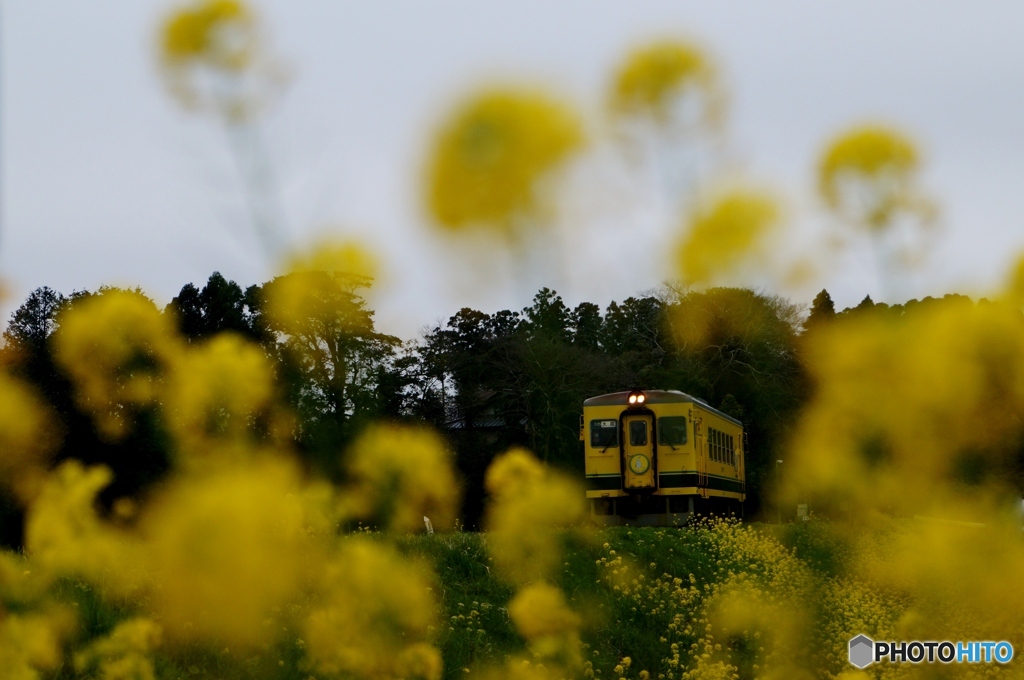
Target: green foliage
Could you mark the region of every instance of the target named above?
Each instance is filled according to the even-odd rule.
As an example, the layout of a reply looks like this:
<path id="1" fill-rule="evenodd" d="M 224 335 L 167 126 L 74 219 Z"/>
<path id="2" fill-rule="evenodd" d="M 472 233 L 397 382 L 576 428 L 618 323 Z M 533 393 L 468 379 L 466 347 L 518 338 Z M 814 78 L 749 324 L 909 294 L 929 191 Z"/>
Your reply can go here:
<path id="1" fill-rule="evenodd" d="M 822 289 L 813 300 L 809 314 L 803 325 L 804 330 L 807 331 L 820 325 L 834 320 L 836 316 L 835 306 L 833 301 L 827 290 Z"/>

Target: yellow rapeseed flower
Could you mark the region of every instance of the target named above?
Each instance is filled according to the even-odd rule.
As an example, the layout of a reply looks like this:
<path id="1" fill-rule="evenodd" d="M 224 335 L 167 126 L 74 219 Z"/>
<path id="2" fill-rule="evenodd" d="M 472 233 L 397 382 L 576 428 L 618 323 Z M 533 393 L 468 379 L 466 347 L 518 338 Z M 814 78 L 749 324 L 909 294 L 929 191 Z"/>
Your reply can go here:
<path id="1" fill-rule="evenodd" d="M 485 226 L 508 231 L 513 229 L 517 219 L 536 214 L 538 206 L 536 184 L 583 144 L 583 132 L 578 117 L 569 107 L 543 93 L 527 90 L 487 90 L 472 96 L 457 108 L 439 131 L 427 166 L 426 203 L 431 216 L 443 227 L 455 230 L 473 226 Z"/>
<path id="2" fill-rule="evenodd" d="M 378 269 L 377 260 L 371 252 L 355 242 L 325 242 L 315 246 L 310 251 L 295 255 L 288 260 L 284 275 L 278 277 L 264 287 L 266 310 L 274 328 L 289 335 L 315 337 L 335 327 L 342 327 L 345 332 L 371 331 L 370 316 L 360 312 L 353 291 L 370 285 Z"/>
<path id="3" fill-rule="evenodd" d="M 25 473 L 31 470 L 38 470 L 44 461 L 44 457 L 56 442 L 53 427 L 45 408 L 31 388 L 0 370 L 0 485 L 26 483 Z M 23 493 L 29 491 L 22 488 Z"/>
<path id="4" fill-rule="evenodd" d="M 780 212 L 777 203 L 768 193 L 738 189 L 725 192 L 698 204 L 690 218 L 687 231 L 677 250 L 678 269 L 685 282 L 693 284 L 706 284 L 721 280 L 734 273 L 740 265 L 753 259 L 764 252 L 765 240 L 779 224 Z"/>
<path id="5" fill-rule="evenodd" d="M 274 608 L 285 605 L 296 593 L 307 565 L 318 559 L 317 544 L 307 535 L 310 515 L 300 502 L 305 496 L 297 471 L 290 463 L 269 458 L 232 468 L 220 468 L 201 476 L 183 477 L 173 482 L 141 520 L 147 543 L 147 556 L 155 581 L 150 604 L 171 639 L 182 641 L 211 640 L 237 647 L 251 647 L 267 642 L 274 631 L 263 624 Z"/>
<path id="6" fill-rule="evenodd" d="M 193 61 L 202 62 L 217 68 L 235 70 L 244 69 L 251 57 L 253 34 L 253 17 L 246 4 L 237 0 L 200 0 L 177 10 L 167 18 L 162 28 L 161 53 L 164 60 L 174 64 Z"/>
<path id="7" fill-rule="evenodd" d="M 517 495 L 530 486 L 543 480 L 545 473 L 545 468 L 530 451 L 518 447 L 514 447 L 494 460 L 488 468 L 485 475 L 485 487 L 488 493 L 496 497 L 509 497 Z"/>
<path id="8" fill-rule="evenodd" d="M 63 463 L 47 477 L 28 509 L 25 524 L 25 550 L 35 564 L 49 574 L 83 578 L 114 592 L 130 589 L 139 584 L 137 547 L 130 537 L 114 529 L 99 517 L 95 506 L 97 494 L 113 479 L 109 468 L 101 466 L 85 467 L 75 459 Z"/>
<path id="9" fill-rule="evenodd" d="M 343 500 L 351 516 L 363 519 L 377 518 L 392 530 L 407 532 L 425 529 L 424 516 L 429 517 L 434 527 L 441 529 L 453 527 L 457 515 L 460 493 L 454 470 L 452 453 L 443 440 L 434 432 L 425 428 L 393 424 L 375 424 L 366 429 L 354 443 L 347 455 L 346 468 L 350 481 L 345 491 Z"/>
<path id="10" fill-rule="evenodd" d="M 584 493 L 577 482 L 558 472 L 529 461 L 529 455 L 521 450 L 515 450 L 494 460 L 495 473 L 488 472 L 486 478 L 492 497 L 486 513 L 487 544 L 497 569 L 503 577 L 517 584 L 532 583 L 550 578 L 562 562 L 561 531 L 582 520 L 585 515 Z M 543 473 L 539 478 L 534 475 L 538 468 Z"/>
<path id="11" fill-rule="evenodd" d="M 530 642 L 544 638 L 571 636 L 577 634 L 582 621 L 578 615 L 570 609 L 561 590 L 546 583 L 537 583 L 526 586 L 518 592 L 508 606 L 509 614 L 519 633 Z"/>
<path id="12" fill-rule="evenodd" d="M 74 617 L 66 610 L 52 607 L 42 611 L 30 612 L 6 612 L 0 605 L 0 675 L 6 680 L 39 680 L 42 671 L 51 671 L 60 665 L 62 658 L 62 644 L 74 628 Z"/>
<path id="13" fill-rule="evenodd" d="M 124 434 L 129 426 L 131 410 L 154 405 L 158 396 L 161 382 L 169 366 L 180 356 L 181 344 L 170 322 L 151 301 L 139 293 L 119 290 L 109 290 L 74 303 L 59 316 L 59 327 L 54 336 L 54 350 L 56 361 L 74 382 L 76 399 L 80 407 L 94 415 L 98 429 L 108 437 L 117 437 Z"/>
<path id="14" fill-rule="evenodd" d="M 209 455 L 212 449 L 239 446 L 244 449 L 257 443 L 257 418 L 268 416 L 274 401 L 273 370 L 262 349 L 238 336 L 228 333 L 223 333 L 184 354 L 169 377 L 164 402 L 168 425 L 186 458 Z"/>
<path id="15" fill-rule="evenodd" d="M 163 630 L 156 622 L 145 618 L 134 618 L 120 623 L 106 636 L 90 643 L 88 647 L 74 655 L 74 664 L 79 674 L 96 668 L 100 680 L 155 680 L 154 664 L 151 655 L 160 645 Z"/>
<path id="16" fill-rule="evenodd" d="M 913 182 L 919 163 L 918 153 L 912 141 L 899 132 L 883 126 L 865 125 L 848 131 L 838 136 L 828 145 L 819 162 L 818 171 L 818 189 L 827 206 L 839 215 L 871 230 L 881 230 L 888 226 L 897 212 L 914 205 Z"/>
<path id="17" fill-rule="evenodd" d="M 429 644 L 430 633 L 437 624 L 437 607 L 432 592 L 433 583 L 427 571 L 405 559 L 392 548 L 370 539 L 353 537 L 342 540 L 337 552 L 326 561 L 320 595 L 302 626 L 309 664 L 319 673 L 367 678 L 411 677 L 405 673 L 421 673 L 421 677 L 437 680 L 441 670 L 440 653 Z"/>
<path id="18" fill-rule="evenodd" d="M 661 122 L 668 120 L 677 99 L 691 89 L 705 99 L 702 123 L 714 123 L 721 114 L 722 99 L 717 80 L 716 70 L 710 60 L 700 48 L 690 43 L 669 40 L 654 43 L 636 50 L 630 54 L 616 75 L 610 101 L 612 111 L 618 115 L 648 115 Z"/>
<path id="19" fill-rule="evenodd" d="M 371 279 L 378 277 L 380 265 L 376 256 L 365 246 L 355 241 L 326 238 L 315 243 L 304 251 L 295 252 L 287 258 L 284 269 L 285 273 L 310 272 L 318 272 L 337 273 Z"/>

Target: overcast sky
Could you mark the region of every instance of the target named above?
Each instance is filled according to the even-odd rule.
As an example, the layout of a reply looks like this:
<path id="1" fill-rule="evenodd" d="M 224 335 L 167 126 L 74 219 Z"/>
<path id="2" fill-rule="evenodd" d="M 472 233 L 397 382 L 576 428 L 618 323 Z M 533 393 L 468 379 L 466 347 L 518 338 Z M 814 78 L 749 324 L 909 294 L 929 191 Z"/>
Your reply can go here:
<path id="1" fill-rule="evenodd" d="M 697 38 L 716 54 L 731 95 L 728 131 L 730 153 L 750 176 L 777 186 L 804 221 L 813 209 L 813 162 L 823 142 L 846 125 L 863 120 L 886 120 L 910 132 L 926 152 L 923 184 L 940 203 L 944 233 L 926 266 L 906 289 L 907 294 L 982 293 L 999 282 L 1015 253 L 1024 250 L 1024 38 L 1024 2 L 711 2 L 398 1 L 263 0 L 255 4 L 292 76 L 284 96 L 265 121 L 265 142 L 280 184 L 290 242 L 299 245 L 324 232 L 361 236 L 383 255 L 386 273 L 373 301 L 382 329 L 411 339 L 419 329 L 468 305 L 488 310 L 527 305 L 530 290 L 544 284 L 558 288 L 568 302 L 620 300 L 664 280 L 665 223 L 635 210 L 626 217 L 593 214 L 603 207 L 599 195 L 581 212 L 595 224 L 562 239 L 590 244 L 576 255 L 541 256 L 515 266 L 443 247 L 433 237 L 419 203 L 419 170 L 433 126 L 449 104 L 473 86 L 496 78 L 546 84 L 596 122 L 611 71 L 629 48 L 650 38 L 675 35 Z M 163 305 L 187 282 L 202 283 L 214 269 L 246 286 L 273 274 L 249 228 L 222 130 L 212 118 L 186 114 L 167 96 L 154 66 L 153 37 L 168 3 L 161 0 L 8 0 L 2 3 L 0 106 L 0 274 L 9 290 L 4 315 L 36 286 L 48 285 L 64 292 L 107 284 L 139 285 Z M 780 289 L 804 304 L 824 284 L 842 307 L 882 293 L 871 268 L 849 257 L 803 289 Z"/>

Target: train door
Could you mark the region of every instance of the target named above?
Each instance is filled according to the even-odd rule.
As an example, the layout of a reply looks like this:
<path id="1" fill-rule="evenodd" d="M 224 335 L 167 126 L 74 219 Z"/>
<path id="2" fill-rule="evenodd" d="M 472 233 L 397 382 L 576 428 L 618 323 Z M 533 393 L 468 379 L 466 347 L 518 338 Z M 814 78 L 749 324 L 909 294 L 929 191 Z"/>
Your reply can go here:
<path id="1" fill-rule="evenodd" d="M 698 491 L 702 496 L 707 497 L 707 486 L 708 452 L 706 448 L 706 439 L 704 435 L 703 423 L 702 418 L 698 416 L 693 416 L 695 461 L 697 470 L 697 481 Z"/>
<path id="2" fill-rule="evenodd" d="M 625 466 L 625 489 L 638 489 L 655 488 L 654 465 L 653 417 L 647 414 L 636 414 L 623 417 L 623 431 Z"/>

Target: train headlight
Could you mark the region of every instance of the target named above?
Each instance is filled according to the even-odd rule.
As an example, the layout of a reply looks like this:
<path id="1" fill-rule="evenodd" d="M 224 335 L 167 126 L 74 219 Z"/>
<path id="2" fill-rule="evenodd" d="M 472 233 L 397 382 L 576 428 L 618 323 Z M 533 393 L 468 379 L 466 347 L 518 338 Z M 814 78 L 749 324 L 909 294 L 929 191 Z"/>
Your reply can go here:
<path id="1" fill-rule="evenodd" d="M 642 405 L 645 401 L 645 396 L 643 392 L 639 390 L 633 390 L 628 397 L 628 404 L 631 406 L 638 406 Z"/>

